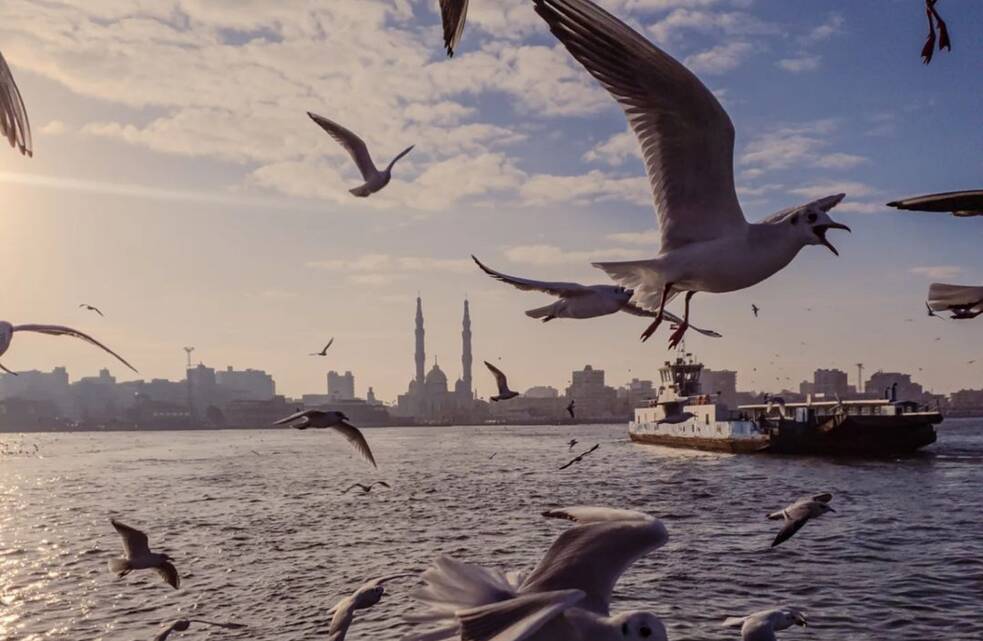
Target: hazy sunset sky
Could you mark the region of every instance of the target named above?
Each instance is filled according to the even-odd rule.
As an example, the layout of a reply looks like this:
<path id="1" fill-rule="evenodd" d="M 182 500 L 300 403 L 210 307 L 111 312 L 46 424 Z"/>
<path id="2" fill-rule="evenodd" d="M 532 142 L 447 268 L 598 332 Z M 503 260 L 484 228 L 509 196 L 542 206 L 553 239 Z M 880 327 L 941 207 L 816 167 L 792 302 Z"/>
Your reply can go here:
<path id="1" fill-rule="evenodd" d="M 667 329 L 642 345 L 645 320 L 626 315 L 542 324 L 522 314 L 551 300 L 489 280 L 471 264 L 469 254 L 506 273 L 541 279 L 609 282 L 589 261 L 655 256 L 658 242 L 647 180 L 621 110 L 552 37 L 527 0 L 473 0 L 462 46 L 452 61 L 443 56 L 436 0 L 103 0 L 69 1 L 4 0 L 0 5 L 0 46 L 27 103 L 36 143 L 33 160 L 0 148 L 2 320 L 68 324 L 93 333 L 151 377 L 183 378 L 185 344 L 210 367 L 266 368 L 286 395 L 323 391 L 326 370 L 353 370 L 359 396 L 372 384 L 380 398 L 392 401 L 412 377 L 414 297 L 421 292 L 426 313 L 428 369 L 435 355 L 452 382 L 460 375 L 460 324 L 464 295 L 471 299 L 477 393 L 487 398 L 493 383 L 479 361 L 500 359 L 517 390 L 540 384 L 565 387 L 570 371 L 587 363 L 607 370 L 609 385 L 654 376 L 667 353 Z M 840 258 L 821 247 L 806 247 L 790 267 L 751 290 L 693 298 L 692 321 L 725 334 L 715 341 L 690 332 L 688 346 L 712 369 L 739 369 L 742 390 L 795 386 L 816 367 L 865 368 L 906 371 L 936 392 L 983 386 L 983 321 L 944 322 L 926 317 L 923 304 L 930 281 L 983 284 L 983 219 L 897 213 L 882 204 L 905 195 L 983 187 L 983 2 L 947 0 L 938 5 L 950 28 L 954 47 L 925 67 L 918 56 L 927 29 L 922 0 L 797 2 L 782 0 L 608 0 L 600 2 L 690 67 L 721 99 L 738 129 L 735 161 L 742 204 L 749 220 L 841 190 L 848 198 L 831 215 L 854 231 L 829 233 Z M 131 375 L 102 353 L 74 340 L 19 335 L 2 363 L 17 371 L 66 365 L 74 379 L 107 367 L 124 380 Z M 378 164 L 414 143 L 387 190 L 365 201 L 346 193 L 361 182 L 346 153 L 304 115 L 309 110 L 339 121 L 366 138 Z M 337 339 L 327 359 L 308 358 L 332 336 Z M 105 310 L 105 319 L 76 308 L 85 301 Z"/>

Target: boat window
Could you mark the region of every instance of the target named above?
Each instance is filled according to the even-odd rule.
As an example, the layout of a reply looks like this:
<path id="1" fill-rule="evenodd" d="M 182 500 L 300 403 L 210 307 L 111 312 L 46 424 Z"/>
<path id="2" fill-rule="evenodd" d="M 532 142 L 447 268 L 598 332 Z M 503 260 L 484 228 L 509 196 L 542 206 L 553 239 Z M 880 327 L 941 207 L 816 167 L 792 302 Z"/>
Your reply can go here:
<path id="1" fill-rule="evenodd" d="M 705 424 L 709 425 L 709 414 L 706 414 L 705 417 Z"/>

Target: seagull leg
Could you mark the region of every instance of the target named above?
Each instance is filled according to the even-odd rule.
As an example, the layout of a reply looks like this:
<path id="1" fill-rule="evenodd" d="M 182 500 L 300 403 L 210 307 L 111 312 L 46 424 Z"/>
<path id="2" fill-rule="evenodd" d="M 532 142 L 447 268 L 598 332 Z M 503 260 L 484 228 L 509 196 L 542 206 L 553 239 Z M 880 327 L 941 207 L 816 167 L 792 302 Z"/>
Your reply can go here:
<path id="1" fill-rule="evenodd" d="M 667 283 L 664 288 L 658 313 L 653 321 L 640 336 L 642 342 L 647 341 L 655 332 L 663 320 L 664 316 L 664 309 L 667 302 L 668 296 L 672 289 L 674 283 Z"/>
<path id="2" fill-rule="evenodd" d="M 678 345 L 689 327 L 688 319 L 689 315 L 690 302 L 691 298 L 695 295 L 696 291 L 690 291 L 686 293 L 685 302 L 685 306 L 684 317 L 682 322 L 671 336 L 669 343 L 669 348 L 672 349 Z"/>

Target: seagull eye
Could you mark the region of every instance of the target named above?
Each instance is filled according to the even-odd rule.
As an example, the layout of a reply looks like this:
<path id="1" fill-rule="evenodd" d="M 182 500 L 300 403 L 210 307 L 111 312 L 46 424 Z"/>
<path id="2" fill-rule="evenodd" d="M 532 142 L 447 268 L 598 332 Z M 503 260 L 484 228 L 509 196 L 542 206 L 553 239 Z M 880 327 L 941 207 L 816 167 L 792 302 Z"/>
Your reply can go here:
<path id="1" fill-rule="evenodd" d="M 642 638 L 647 638 L 652 635 L 652 630 L 648 627 L 646 626 L 642 626 L 639 631 Z"/>
<path id="2" fill-rule="evenodd" d="M 817 220 L 818 216 L 814 213 L 811 213 L 807 215 L 808 222 L 813 223 Z"/>

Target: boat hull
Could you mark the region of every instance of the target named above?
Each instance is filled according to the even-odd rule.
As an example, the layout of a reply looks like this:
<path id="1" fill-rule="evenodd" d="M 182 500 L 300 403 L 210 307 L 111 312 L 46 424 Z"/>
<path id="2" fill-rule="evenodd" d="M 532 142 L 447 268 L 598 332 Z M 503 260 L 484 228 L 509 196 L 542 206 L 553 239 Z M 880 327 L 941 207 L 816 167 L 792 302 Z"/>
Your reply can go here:
<path id="1" fill-rule="evenodd" d="M 754 453 L 763 451 L 769 447 L 769 439 L 765 437 L 759 440 L 738 439 L 687 437 L 629 432 L 632 441 L 645 444 L 679 448 L 736 453 Z"/>

